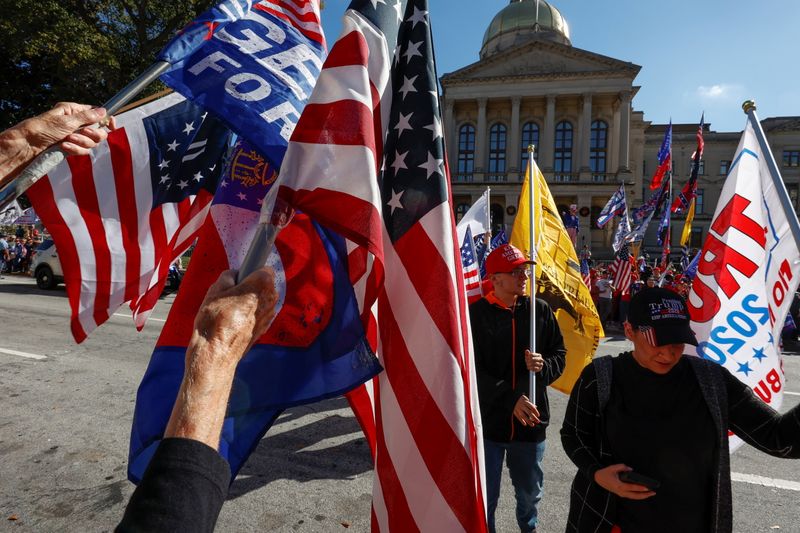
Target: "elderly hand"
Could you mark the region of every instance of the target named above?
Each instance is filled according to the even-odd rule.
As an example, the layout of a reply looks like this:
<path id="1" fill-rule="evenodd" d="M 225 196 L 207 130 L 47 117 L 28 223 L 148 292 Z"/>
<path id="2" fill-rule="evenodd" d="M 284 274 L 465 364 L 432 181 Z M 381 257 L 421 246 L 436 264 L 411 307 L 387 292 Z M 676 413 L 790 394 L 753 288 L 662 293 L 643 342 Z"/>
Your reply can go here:
<path id="1" fill-rule="evenodd" d="M 595 482 L 608 491 L 620 497 L 636 500 L 643 500 L 654 496 L 656 493 L 644 486 L 636 484 L 626 483 L 619 479 L 619 473 L 626 471 L 631 471 L 631 468 L 623 464 L 615 464 L 596 471 L 594 475 Z"/>
<path id="2" fill-rule="evenodd" d="M 513 414 L 520 422 L 523 426 L 534 426 L 540 422 L 540 414 L 535 405 L 531 403 L 527 396 L 522 395 L 518 400 L 513 410 Z"/>
<path id="3" fill-rule="evenodd" d="M 529 350 L 525 350 L 525 361 L 527 369 L 532 372 L 539 372 L 543 369 L 544 365 L 544 360 L 540 353 L 533 353 Z"/>
<path id="4" fill-rule="evenodd" d="M 108 133 L 106 129 L 89 127 L 106 118 L 106 111 L 102 108 L 94 108 L 88 105 L 69 102 L 55 104 L 54 108 L 42 114 L 22 122 L 17 127 L 21 128 L 30 146 L 34 150 L 36 155 L 53 145 L 60 142 L 61 149 L 68 155 L 85 155 L 107 137 Z M 113 130 L 116 126 L 112 118 L 109 123 L 109 128 Z"/>

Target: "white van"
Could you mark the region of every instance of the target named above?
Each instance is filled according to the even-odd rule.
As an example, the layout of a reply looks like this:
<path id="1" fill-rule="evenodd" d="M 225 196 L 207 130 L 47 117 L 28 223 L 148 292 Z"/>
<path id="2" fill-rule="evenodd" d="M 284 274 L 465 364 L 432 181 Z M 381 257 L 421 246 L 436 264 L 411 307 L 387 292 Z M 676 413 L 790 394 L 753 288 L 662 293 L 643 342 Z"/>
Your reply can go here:
<path id="1" fill-rule="evenodd" d="M 45 239 L 36 251 L 31 265 L 31 269 L 36 279 L 37 286 L 41 289 L 49 290 L 55 288 L 59 283 L 63 283 L 63 271 L 57 253 L 56 248 L 52 239 Z"/>

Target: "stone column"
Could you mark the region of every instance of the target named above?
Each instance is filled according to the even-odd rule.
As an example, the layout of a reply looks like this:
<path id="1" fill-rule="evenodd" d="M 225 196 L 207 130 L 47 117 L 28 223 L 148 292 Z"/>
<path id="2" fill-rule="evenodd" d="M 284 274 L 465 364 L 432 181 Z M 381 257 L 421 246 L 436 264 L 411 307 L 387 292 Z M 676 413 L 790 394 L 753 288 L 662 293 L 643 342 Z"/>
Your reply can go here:
<path id="1" fill-rule="evenodd" d="M 545 119 L 543 129 L 540 133 L 541 145 L 541 149 L 537 150 L 538 156 L 538 161 L 540 161 L 544 172 L 553 172 L 554 150 L 555 107 L 556 103 L 556 95 L 547 95 Z"/>
<path id="2" fill-rule="evenodd" d="M 620 102 L 620 124 L 618 173 L 629 173 L 629 156 L 630 134 L 631 97 L 631 91 L 622 91 L 619 96 Z"/>
<path id="3" fill-rule="evenodd" d="M 587 217 L 579 216 L 580 225 L 577 243 L 576 251 L 579 256 L 582 248 L 584 244 L 588 245 L 591 251 L 592 245 L 592 226 L 591 214 Z M 591 193 L 582 193 L 577 195 L 577 203 L 579 210 L 584 207 L 591 208 L 593 197 Z"/>
<path id="4" fill-rule="evenodd" d="M 607 172 L 612 172 L 618 168 L 620 127 L 620 119 L 619 102 L 615 100 L 612 105 L 613 115 L 612 124 L 610 124 L 608 157 L 607 166 Z"/>
<path id="5" fill-rule="evenodd" d="M 486 166 L 487 148 L 487 98 L 478 98 L 478 116 L 476 134 L 476 139 L 475 160 L 474 164 L 476 173 L 482 174 L 485 170 Z M 483 181 L 483 175 L 474 177 Z"/>
<path id="6" fill-rule="evenodd" d="M 448 98 L 445 102 L 445 112 L 443 130 L 445 137 L 445 146 L 449 163 L 450 169 L 457 169 L 458 156 L 457 149 L 457 145 L 458 135 L 457 126 L 454 120 L 454 106 L 455 102 Z"/>
<path id="7" fill-rule="evenodd" d="M 521 152 L 520 137 L 520 113 L 521 97 L 513 97 L 511 101 L 512 105 L 511 112 L 510 135 L 508 139 L 506 158 L 507 163 L 508 177 L 508 181 L 515 181 L 516 173 L 520 171 L 520 156 Z"/>
<path id="8" fill-rule="evenodd" d="M 590 172 L 590 142 L 592 114 L 592 95 L 589 93 L 583 94 L 582 101 L 583 104 L 580 119 L 579 148 L 580 146 L 579 165 L 579 172 L 582 174 Z"/>

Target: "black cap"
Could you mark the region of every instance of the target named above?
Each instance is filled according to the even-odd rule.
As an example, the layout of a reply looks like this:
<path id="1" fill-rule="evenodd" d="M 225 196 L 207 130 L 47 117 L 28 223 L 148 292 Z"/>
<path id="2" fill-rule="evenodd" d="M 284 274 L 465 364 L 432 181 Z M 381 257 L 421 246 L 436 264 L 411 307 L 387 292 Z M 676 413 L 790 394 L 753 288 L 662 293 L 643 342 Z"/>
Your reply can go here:
<path id="1" fill-rule="evenodd" d="M 656 287 L 643 289 L 631 298 L 629 306 L 628 320 L 630 324 L 645 333 L 652 345 L 657 346 L 672 344 L 686 344 L 697 345 L 696 337 L 690 327 L 690 318 L 685 299 L 671 290 Z"/>

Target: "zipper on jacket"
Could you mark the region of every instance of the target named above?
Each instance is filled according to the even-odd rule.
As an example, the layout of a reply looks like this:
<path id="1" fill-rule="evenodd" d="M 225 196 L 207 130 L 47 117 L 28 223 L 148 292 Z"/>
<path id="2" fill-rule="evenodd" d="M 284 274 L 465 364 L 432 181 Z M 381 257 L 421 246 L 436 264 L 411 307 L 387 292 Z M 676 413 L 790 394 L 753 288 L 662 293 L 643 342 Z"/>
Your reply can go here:
<path id="1" fill-rule="evenodd" d="M 515 320 L 516 300 L 514 307 L 510 310 L 512 315 L 512 348 L 511 352 L 512 364 L 512 390 L 516 391 L 516 376 L 515 363 L 516 341 L 516 324 Z M 513 408 L 510 419 L 511 429 L 510 440 L 513 440 L 515 431 L 514 430 L 514 419 Z"/>

